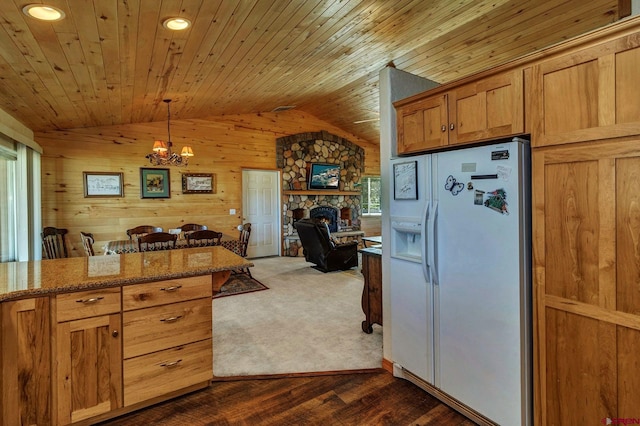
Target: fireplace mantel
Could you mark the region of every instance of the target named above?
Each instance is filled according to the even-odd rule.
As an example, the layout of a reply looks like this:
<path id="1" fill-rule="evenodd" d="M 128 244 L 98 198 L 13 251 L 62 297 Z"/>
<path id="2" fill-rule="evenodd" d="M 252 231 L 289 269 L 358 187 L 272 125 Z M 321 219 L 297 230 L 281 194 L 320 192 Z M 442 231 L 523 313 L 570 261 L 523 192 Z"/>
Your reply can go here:
<path id="1" fill-rule="evenodd" d="M 325 190 L 287 190 L 283 191 L 283 195 L 361 195 L 361 191 L 347 191 Z"/>

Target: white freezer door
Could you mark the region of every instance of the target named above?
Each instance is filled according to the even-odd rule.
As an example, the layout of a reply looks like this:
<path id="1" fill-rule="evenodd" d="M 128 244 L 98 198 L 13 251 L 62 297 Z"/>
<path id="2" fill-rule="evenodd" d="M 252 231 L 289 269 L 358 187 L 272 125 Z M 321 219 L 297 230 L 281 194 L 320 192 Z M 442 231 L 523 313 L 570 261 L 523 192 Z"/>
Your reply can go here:
<path id="1" fill-rule="evenodd" d="M 427 183 L 428 178 L 431 174 L 431 170 L 430 155 L 421 155 L 419 156 L 404 157 L 391 160 L 391 181 L 389 186 L 390 194 L 390 209 L 389 213 L 391 217 L 420 217 L 423 213 L 427 201 L 430 196 L 430 187 Z M 417 193 L 417 198 L 412 197 L 413 193 Z"/>
<path id="2" fill-rule="evenodd" d="M 432 294 L 431 284 L 426 281 L 423 274 L 422 267 L 419 263 L 392 258 L 390 262 L 391 289 L 390 293 L 392 358 L 394 362 L 429 383 L 433 383 L 434 376 Z"/>
<path id="3" fill-rule="evenodd" d="M 434 196 L 438 204 L 436 245 L 437 285 L 435 290 L 437 307 L 436 332 L 437 351 L 436 384 L 445 392 L 501 425 L 517 425 L 522 423 L 523 401 L 523 358 L 521 295 L 525 273 L 523 254 L 523 222 L 519 214 L 521 182 L 517 142 L 510 143 L 465 149 L 438 154 L 434 161 Z M 500 200 L 493 199 L 490 208 L 483 205 L 491 191 L 506 192 L 506 211 L 499 208 Z M 509 152 L 509 159 L 491 160 L 504 152 Z"/>

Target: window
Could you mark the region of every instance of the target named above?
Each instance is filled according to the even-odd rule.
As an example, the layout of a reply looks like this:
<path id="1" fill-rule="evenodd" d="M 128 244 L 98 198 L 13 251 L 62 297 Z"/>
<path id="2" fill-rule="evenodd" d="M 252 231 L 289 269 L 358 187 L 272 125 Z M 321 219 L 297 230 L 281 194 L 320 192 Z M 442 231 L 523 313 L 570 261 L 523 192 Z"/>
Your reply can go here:
<path id="1" fill-rule="evenodd" d="M 381 213 L 380 197 L 381 189 L 381 180 L 379 176 L 370 176 L 361 178 L 362 188 L 362 215 L 380 215 Z"/>
<path id="2" fill-rule="evenodd" d="M 41 259 L 41 247 L 40 230 L 41 223 L 40 182 L 40 153 L 25 145 L 10 139 L 0 132 L 0 180 L 3 184 L 0 188 L 0 262 L 35 260 Z"/>
<path id="3" fill-rule="evenodd" d="M 15 150 L 7 146 L 9 144 L 2 144 L 0 147 L 0 172 L 1 180 L 6 183 L 0 186 L 0 206 L 4 206 L 0 210 L 0 262 L 7 262 L 17 260 L 17 235 L 16 212 L 16 196 L 15 175 L 16 155 Z"/>

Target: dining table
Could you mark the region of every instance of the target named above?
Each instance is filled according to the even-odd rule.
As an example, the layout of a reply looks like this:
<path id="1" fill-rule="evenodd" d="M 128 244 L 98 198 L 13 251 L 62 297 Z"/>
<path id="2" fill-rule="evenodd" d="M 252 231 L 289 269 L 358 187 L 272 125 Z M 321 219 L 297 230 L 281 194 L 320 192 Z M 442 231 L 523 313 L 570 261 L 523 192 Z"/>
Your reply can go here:
<path id="1" fill-rule="evenodd" d="M 126 239 L 124 240 L 115 240 L 107 242 L 103 248 L 104 255 L 109 255 L 129 253 L 138 253 L 138 244 L 137 240 Z M 225 248 L 235 253 L 240 255 L 242 254 L 241 243 L 238 238 L 223 233 L 220 245 Z M 178 238 L 176 241 L 175 249 L 187 248 L 188 244 L 186 238 Z"/>

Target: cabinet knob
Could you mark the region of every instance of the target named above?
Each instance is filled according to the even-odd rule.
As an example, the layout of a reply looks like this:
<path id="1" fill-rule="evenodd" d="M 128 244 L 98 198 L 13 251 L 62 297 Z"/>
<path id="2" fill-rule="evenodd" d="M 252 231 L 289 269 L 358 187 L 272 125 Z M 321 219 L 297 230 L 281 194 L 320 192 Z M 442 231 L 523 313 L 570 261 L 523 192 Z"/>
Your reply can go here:
<path id="1" fill-rule="evenodd" d="M 454 122 L 453 124 L 452 122 L 450 125 L 450 130 L 454 130 L 455 126 Z"/>
<path id="2" fill-rule="evenodd" d="M 446 126 L 444 125 L 441 126 L 441 131 L 444 132 L 446 131 Z"/>
<path id="3" fill-rule="evenodd" d="M 113 330 L 112 332 L 112 336 L 115 338 L 118 337 L 119 333 L 117 330 Z"/>

